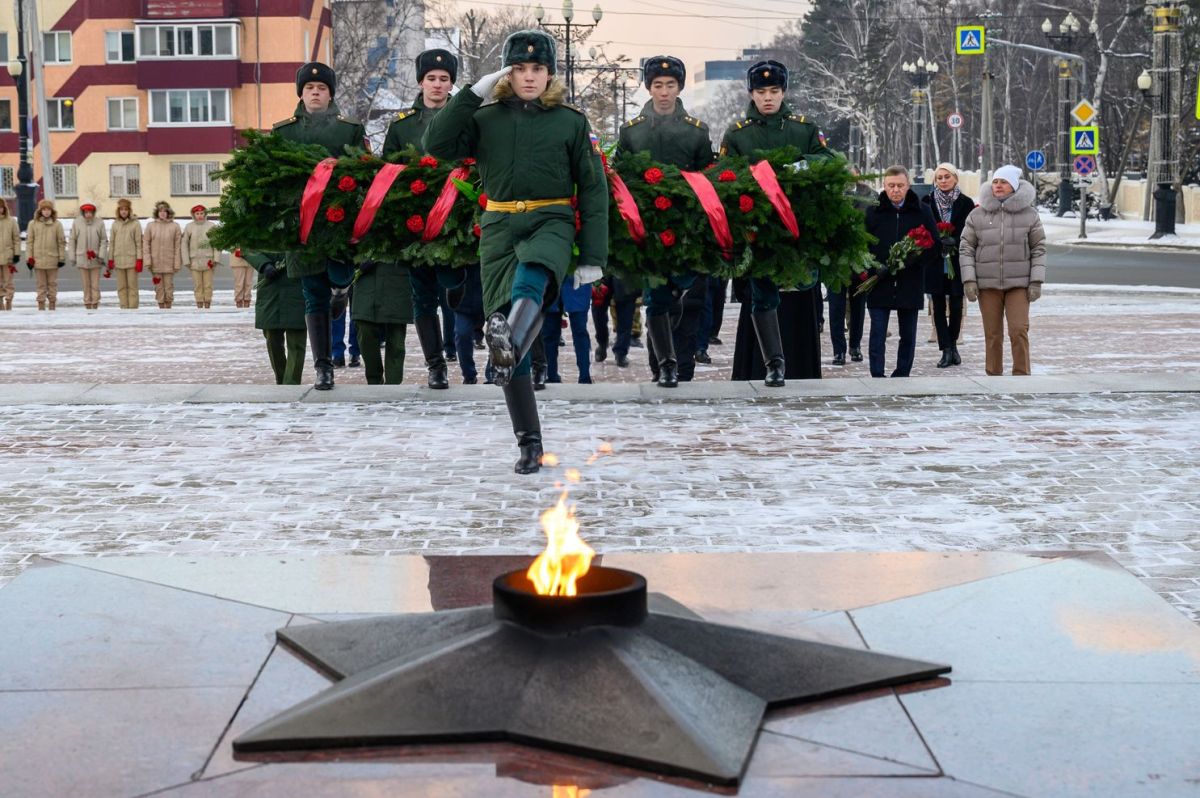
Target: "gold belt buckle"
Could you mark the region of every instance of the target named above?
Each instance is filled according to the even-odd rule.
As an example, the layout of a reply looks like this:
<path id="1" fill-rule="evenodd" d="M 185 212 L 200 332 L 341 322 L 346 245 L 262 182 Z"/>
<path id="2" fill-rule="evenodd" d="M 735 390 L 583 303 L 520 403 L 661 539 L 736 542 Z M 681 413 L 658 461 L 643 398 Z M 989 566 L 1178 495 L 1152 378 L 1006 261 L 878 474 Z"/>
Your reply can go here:
<path id="1" fill-rule="evenodd" d="M 526 201 L 517 201 L 515 205 L 516 212 L 521 213 L 526 212 Z"/>

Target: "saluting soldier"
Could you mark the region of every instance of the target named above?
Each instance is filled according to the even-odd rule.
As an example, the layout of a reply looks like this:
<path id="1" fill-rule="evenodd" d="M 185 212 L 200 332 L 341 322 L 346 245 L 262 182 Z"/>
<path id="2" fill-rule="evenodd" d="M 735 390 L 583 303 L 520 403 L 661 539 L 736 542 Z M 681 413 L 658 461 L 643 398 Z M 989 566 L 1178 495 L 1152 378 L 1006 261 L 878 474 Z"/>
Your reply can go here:
<path id="1" fill-rule="evenodd" d="M 608 232 L 607 225 L 608 190 L 598 147 L 592 142 L 590 124 L 582 112 L 563 102 L 564 86 L 556 77 L 556 44 L 544 31 L 526 30 L 511 34 L 503 44 L 503 69 L 479 79 L 469 90 L 461 91 L 430 124 L 424 139 L 426 151 L 439 158 L 475 157 L 488 201 L 482 217 L 480 249 L 485 312 L 491 314 L 484 326 L 496 384 L 502 386 L 520 453 L 515 472 L 532 473 L 540 469 L 542 437 L 531 376 L 529 350 L 542 329 L 543 307 L 555 298 L 571 264 L 573 244 L 580 250 L 573 283 L 577 286 L 600 279 L 607 259 Z M 576 213 L 570 205 L 576 193 L 580 226 L 576 232 Z M 483 105 L 494 93 L 496 101 Z"/>
<path id="2" fill-rule="evenodd" d="M 643 68 L 644 82 L 651 95 L 641 114 L 625 124 L 620 130 L 616 159 L 623 153 L 649 152 L 654 160 L 688 171 L 702 170 L 714 161 L 708 127 L 705 123 L 687 114 L 679 95 L 685 85 L 686 70 L 682 60 L 668 55 L 649 58 Z M 680 263 L 666 284 L 645 291 L 643 299 L 647 309 L 647 324 L 660 387 L 672 388 L 678 386 L 680 365 L 677 354 L 685 358 L 684 371 L 690 373 L 694 351 L 694 336 L 698 326 L 700 306 L 696 303 L 680 303 L 684 293 L 698 291 L 702 297 L 707 291 L 707 279 L 696 271 L 695 264 Z M 677 352 L 674 326 L 671 317 L 673 311 L 683 314 L 678 327 L 681 350 Z"/>
<path id="3" fill-rule="evenodd" d="M 400 113 L 389 125 L 383 149 L 384 158 L 411 146 L 421 151 L 422 137 L 430 122 L 447 105 L 451 89 L 457 78 L 458 62 L 455 56 L 443 49 L 430 49 L 416 57 L 416 71 L 420 91 L 411 108 Z M 428 371 L 427 384 L 430 389 L 447 389 L 449 385 L 441 322 L 438 317 L 442 289 L 460 293 L 465 283 L 466 273 L 449 265 L 408 269 L 411 281 L 412 315 Z"/>
<path id="4" fill-rule="evenodd" d="M 828 160 L 837 156 L 827 147 L 819 128 L 804 116 L 792 113 L 785 98 L 789 78 L 787 68 L 777 61 L 767 60 L 754 64 L 747 73 L 747 87 L 752 98 L 746 117 L 726 130 L 721 145 L 721 155 L 734 155 L 756 160 L 760 153 L 788 146 L 797 148 L 806 160 Z M 786 367 L 778 313 L 780 302 L 780 287 L 764 277 L 750 280 L 752 328 L 757 335 L 766 369 L 765 385 L 778 388 L 784 385 Z M 802 362 L 794 372 L 806 377 L 820 377 L 820 345 L 816 311 L 821 300 L 819 284 L 802 292 L 796 305 L 796 326 L 800 331 L 797 343 L 800 348 Z"/>
<path id="5" fill-rule="evenodd" d="M 323 63 L 311 62 L 301 67 L 296 74 L 296 91 L 300 98 L 293 116 L 275 123 L 272 129 L 286 139 L 300 143 L 320 144 L 334 157 L 344 156 L 348 147 L 369 148 L 363 125 L 358 121 L 342 116 L 334 99 L 336 88 L 336 75 L 333 69 Z M 334 373 L 331 348 L 331 319 L 341 317 L 345 312 L 354 270 L 353 263 L 307 259 L 302 250 L 287 252 L 285 258 L 289 276 L 300 278 L 305 300 L 305 319 L 312 351 L 317 390 L 328 390 L 334 388 Z"/>
<path id="6" fill-rule="evenodd" d="M 261 277 L 255 303 L 255 328 L 263 331 L 269 358 L 276 384 L 300 385 L 305 355 L 305 299 L 299 279 L 289 276 L 281 255 L 247 250 L 243 258 Z"/>

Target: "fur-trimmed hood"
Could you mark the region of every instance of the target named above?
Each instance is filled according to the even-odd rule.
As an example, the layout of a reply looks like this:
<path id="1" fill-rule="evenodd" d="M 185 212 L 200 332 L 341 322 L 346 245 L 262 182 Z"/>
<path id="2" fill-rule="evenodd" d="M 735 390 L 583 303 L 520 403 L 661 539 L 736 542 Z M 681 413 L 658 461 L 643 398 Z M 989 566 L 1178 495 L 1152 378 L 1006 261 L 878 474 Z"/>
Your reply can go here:
<path id="1" fill-rule="evenodd" d="M 1015 192 L 1003 201 L 994 196 L 990 183 L 985 184 L 981 191 L 978 204 L 987 211 L 993 213 L 1002 210 L 1009 213 L 1017 213 L 1036 204 L 1036 192 L 1031 183 L 1026 180 L 1021 179 Z"/>
<path id="2" fill-rule="evenodd" d="M 57 221 L 58 217 L 57 211 L 54 206 L 53 202 L 44 198 L 38 204 L 34 216 L 35 220 L 43 220 L 42 211 L 44 208 L 49 207 L 52 212 L 50 221 L 52 222 Z"/>
<path id="3" fill-rule="evenodd" d="M 539 103 L 545 108 L 550 109 L 563 104 L 566 96 L 566 86 L 558 77 L 553 77 L 545 91 L 534 101 Z M 516 93 L 509 81 L 502 81 L 495 86 L 493 97 L 498 101 L 503 101 L 516 98 Z"/>

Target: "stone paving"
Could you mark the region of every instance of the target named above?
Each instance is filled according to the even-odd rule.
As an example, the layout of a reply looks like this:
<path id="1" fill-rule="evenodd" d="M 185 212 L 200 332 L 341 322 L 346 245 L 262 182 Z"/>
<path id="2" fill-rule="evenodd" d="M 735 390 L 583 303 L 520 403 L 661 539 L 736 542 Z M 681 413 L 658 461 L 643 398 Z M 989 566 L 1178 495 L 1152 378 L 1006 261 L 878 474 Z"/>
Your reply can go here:
<path id="1" fill-rule="evenodd" d="M 956 395 L 789 396 L 765 400 L 636 402 L 542 401 L 547 441 L 566 466 L 582 466 L 583 482 L 573 490 L 585 536 L 600 551 L 685 551 L 1104 550 L 1191 617 L 1200 621 L 1200 491 L 1200 403 L 1195 392 L 1008 395 L 976 389 Z M 40 555 L 354 553 L 531 553 L 542 546 L 536 516 L 554 501 L 556 471 L 523 478 L 510 472 L 514 449 L 501 402 L 483 385 L 468 400 L 187 405 L 149 390 L 143 404 L 109 391 L 115 405 L 13 405 L 11 394 L 0 417 L 0 455 L 7 487 L 0 494 L 0 582 Z M 603 441 L 612 443 L 614 454 L 584 466 Z M 48 395 L 75 390 L 68 386 L 45 386 Z"/>

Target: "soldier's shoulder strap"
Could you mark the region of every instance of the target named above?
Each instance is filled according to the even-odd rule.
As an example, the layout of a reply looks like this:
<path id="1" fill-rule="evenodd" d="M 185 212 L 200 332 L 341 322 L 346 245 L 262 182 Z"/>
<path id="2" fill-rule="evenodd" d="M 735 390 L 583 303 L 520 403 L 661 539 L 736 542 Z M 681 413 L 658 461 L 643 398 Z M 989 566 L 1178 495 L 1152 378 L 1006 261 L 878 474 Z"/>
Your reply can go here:
<path id="1" fill-rule="evenodd" d="M 739 121 L 733 125 L 732 130 L 735 131 L 740 130 L 753 124 L 753 120 L 748 117 Z"/>
<path id="2" fill-rule="evenodd" d="M 788 120 L 798 123 L 809 124 L 815 124 L 808 121 L 805 115 L 792 114 L 788 116 Z"/>
<path id="3" fill-rule="evenodd" d="M 629 128 L 637 125 L 645 121 L 645 115 L 639 115 L 631 119 L 626 122 L 621 126 L 624 128 Z"/>
<path id="4" fill-rule="evenodd" d="M 298 120 L 296 116 L 292 116 L 285 119 L 275 122 L 272 127 L 273 131 L 294 123 Z"/>
<path id="5" fill-rule="evenodd" d="M 586 116 L 583 110 L 576 106 L 570 103 L 564 102 L 559 105 L 578 114 Z"/>
<path id="6" fill-rule="evenodd" d="M 362 127 L 362 123 L 359 120 L 339 114 L 337 117 L 337 121 L 347 124 L 358 126 Z"/>
<path id="7" fill-rule="evenodd" d="M 702 130 L 707 130 L 708 126 L 702 120 L 686 115 L 684 117 L 685 124 L 686 123 Z"/>
<path id="8" fill-rule="evenodd" d="M 411 117 L 418 113 L 418 109 L 406 109 L 397 114 L 393 122 L 399 122 Z"/>

